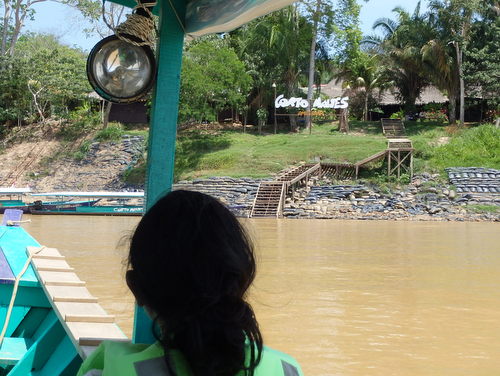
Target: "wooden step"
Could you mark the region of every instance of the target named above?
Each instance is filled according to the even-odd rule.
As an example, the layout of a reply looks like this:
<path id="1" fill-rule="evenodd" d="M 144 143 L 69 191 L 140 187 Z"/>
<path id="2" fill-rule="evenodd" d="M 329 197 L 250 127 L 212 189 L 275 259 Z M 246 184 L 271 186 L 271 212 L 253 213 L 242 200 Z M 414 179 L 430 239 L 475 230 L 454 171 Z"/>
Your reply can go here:
<path id="1" fill-rule="evenodd" d="M 40 252 L 33 257 L 32 264 L 36 274 L 57 316 L 68 336 L 84 360 L 102 340 L 114 340 L 127 341 L 127 338 L 116 324 L 114 316 L 110 315 L 97 303 L 98 299 L 91 294 L 85 286 L 85 282 L 81 281 L 57 250 L 52 248 L 44 248 L 28 247 L 27 253 Z"/>

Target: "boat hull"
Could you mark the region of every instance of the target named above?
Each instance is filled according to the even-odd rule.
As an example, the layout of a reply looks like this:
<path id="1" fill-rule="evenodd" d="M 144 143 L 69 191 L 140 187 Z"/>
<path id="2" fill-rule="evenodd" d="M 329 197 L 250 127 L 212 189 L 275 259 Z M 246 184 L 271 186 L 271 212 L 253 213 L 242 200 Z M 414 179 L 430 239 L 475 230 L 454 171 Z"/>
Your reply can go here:
<path id="1" fill-rule="evenodd" d="M 144 211 L 142 206 L 79 206 L 81 207 L 55 209 L 33 210 L 32 209 L 31 214 L 40 215 L 85 215 L 108 216 L 141 216 Z"/>

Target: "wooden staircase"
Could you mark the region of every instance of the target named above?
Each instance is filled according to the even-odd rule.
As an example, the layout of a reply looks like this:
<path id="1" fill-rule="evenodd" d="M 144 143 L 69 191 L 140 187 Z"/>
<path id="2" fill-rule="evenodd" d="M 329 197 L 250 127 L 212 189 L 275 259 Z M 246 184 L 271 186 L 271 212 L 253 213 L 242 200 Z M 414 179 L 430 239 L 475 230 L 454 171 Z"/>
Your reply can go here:
<path id="1" fill-rule="evenodd" d="M 307 177 L 321 168 L 321 163 L 315 164 L 305 164 L 294 168 L 279 175 L 276 180 L 281 181 L 288 183 L 288 187 L 289 186 Z"/>
<path id="2" fill-rule="evenodd" d="M 278 181 L 273 181 L 269 182 L 262 182 L 259 186 L 251 213 L 249 217 L 279 217 L 282 208 L 286 185 L 284 182 Z"/>
<path id="3" fill-rule="evenodd" d="M 320 171 L 321 167 L 320 163 L 315 164 L 307 164 L 296 167 L 281 174 L 277 177 L 275 181 L 262 182 L 259 186 L 250 215 L 250 217 L 279 217 L 281 216 L 285 198 L 288 188 L 302 180 L 307 178 L 314 173 Z"/>

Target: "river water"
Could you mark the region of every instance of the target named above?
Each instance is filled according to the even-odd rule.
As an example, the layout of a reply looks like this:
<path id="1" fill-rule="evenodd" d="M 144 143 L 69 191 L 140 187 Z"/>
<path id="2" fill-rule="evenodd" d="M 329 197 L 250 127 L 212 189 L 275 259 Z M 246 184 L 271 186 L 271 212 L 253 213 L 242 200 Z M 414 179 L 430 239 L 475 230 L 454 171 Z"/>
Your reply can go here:
<path id="1" fill-rule="evenodd" d="M 267 344 L 290 354 L 299 360 L 306 375 L 322 376 L 429 375 L 500 375 L 500 226 L 496 223 L 469 223 L 259 219 L 245 221 L 256 243 L 258 259 L 258 275 L 250 295 Z M 137 217 L 33 216 L 25 228 L 42 244 L 58 248 L 107 311 L 117 317 L 117 322 L 128 336 L 132 333 L 133 299 L 123 281 L 126 247 L 117 245 L 129 235 L 138 221 Z"/>

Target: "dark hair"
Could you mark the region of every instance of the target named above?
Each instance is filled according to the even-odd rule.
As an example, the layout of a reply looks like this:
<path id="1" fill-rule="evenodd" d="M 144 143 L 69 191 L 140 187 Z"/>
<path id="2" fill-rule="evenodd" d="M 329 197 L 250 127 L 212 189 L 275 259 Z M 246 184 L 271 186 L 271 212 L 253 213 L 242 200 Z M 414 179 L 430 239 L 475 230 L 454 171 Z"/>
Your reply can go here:
<path id="1" fill-rule="evenodd" d="M 245 300 L 247 290 L 254 280 L 256 267 L 252 244 L 244 229 L 232 213 L 216 199 L 202 193 L 180 190 L 169 193 L 158 201 L 144 216 L 137 227 L 131 241 L 129 257 L 129 267 L 132 271 L 135 284 L 143 296 L 143 304 L 156 314 L 161 333 L 158 338 L 164 347 L 168 366 L 168 350 L 177 348 L 184 356 L 195 376 L 233 376 L 245 369 L 245 375 L 252 375 L 261 358 L 263 340 L 252 308 Z M 250 358 L 246 360 L 246 349 L 249 345 Z"/>

